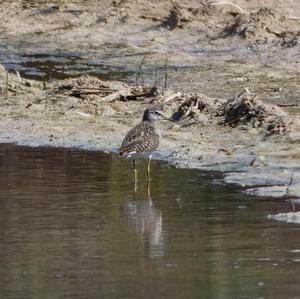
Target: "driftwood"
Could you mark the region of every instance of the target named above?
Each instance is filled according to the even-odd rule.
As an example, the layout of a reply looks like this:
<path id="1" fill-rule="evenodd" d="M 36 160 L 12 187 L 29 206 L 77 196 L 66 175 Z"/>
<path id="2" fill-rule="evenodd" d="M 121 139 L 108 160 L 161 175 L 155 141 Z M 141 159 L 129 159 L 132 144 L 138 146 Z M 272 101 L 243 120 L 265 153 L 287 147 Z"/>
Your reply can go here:
<path id="1" fill-rule="evenodd" d="M 178 92 L 177 93 L 173 93 L 161 102 L 163 103 L 161 104 L 169 104 L 174 101 L 180 98 L 181 96 L 182 98 L 182 93 Z"/>

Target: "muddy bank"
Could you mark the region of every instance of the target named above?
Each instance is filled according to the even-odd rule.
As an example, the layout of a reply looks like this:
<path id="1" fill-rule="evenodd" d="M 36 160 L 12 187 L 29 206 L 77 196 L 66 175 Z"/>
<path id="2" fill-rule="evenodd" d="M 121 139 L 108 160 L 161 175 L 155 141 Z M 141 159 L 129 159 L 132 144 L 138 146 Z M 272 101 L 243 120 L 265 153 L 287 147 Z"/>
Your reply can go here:
<path id="1" fill-rule="evenodd" d="M 246 86 L 271 101 L 280 101 L 284 99 L 294 104 L 294 98 L 300 95 L 299 55 L 300 5 L 298 1 L 234 1 L 230 4 L 221 4 L 225 1 L 200 1 L 196 0 L 174 1 L 99 1 L 89 0 L 84 2 L 74 1 L 54 0 L 50 5 L 48 1 L 6 1 L 0 4 L 1 30 L 0 51 L 0 62 L 10 69 L 17 69 L 23 75 L 44 80 L 89 74 L 135 83 L 135 70 L 144 58 L 143 70 L 145 83 L 153 84 L 157 80 L 156 71 L 164 68 L 166 58 L 168 62 L 168 86 L 173 89 L 180 89 L 186 91 L 202 91 L 211 96 L 230 96 L 239 92 Z M 158 79 L 163 82 L 162 75 Z"/>
<path id="2" fill-rule="evenodd" d="M 235 1 L 228 3 L 221 1 L 130 1 L 72 1 L 54 0 L 50 5 L 48 1 L 6 1 L 0 4 L 0 15 L 1 19 L 0 62 L 10 71 L 7 79 L 5 70 L 1 68 L 0 81 L 1 112 L 0 137 L 2 142 L 16 142 L 35 146 L 40 145 L 79 147 L 94 150 L 116 150 L 127 130 L 139 120 L 144 109 L 151 104 L 164 102 L 165 111 L 179 120 L 177 124 L 162 123 L 163 138 L 159 157 L 165 158 L 181 167 L 192 167 L 225 171 L 225 180 L 248 186 L 248 192 L 261 195 L 281 196 L 300 196 L 299 153 L 299 122 L 300 74 L 299 68 L 300 30 L 300 1 Z M 118 78 L 117 82 L 99 81 L 99 78 L 109 80 Z M 90 74 L 98 77 L 81 77 Z M 40 80 L 31 82 L 28 77 Z M 16 69 L 21 76 L 15 74 Z"/>
<path id="3" fill-rule="evenodd" d="M 163 134 L 159 152 L 156 157 L 166 159 L 180 167 L 189 167 L 225 171 L 225 181 L 248 186 L 247 192 L 259 195 L 284 197 L 299 196 L 300 178 L 300 170 L 298 164 L 300 153 L 299 117 L 275 105 L 264 103 L 263 99 L 247 90 L 229 98 L 212 98 L 200 93 L 185 93 L 179 90 L 175 91 L 168 89 L 164 90 L 143 86 L 130 86 L 121 82 L 102 81 L 96 78 L 89 77 L 44 83 L 23 79 L 11 73 L 8 77 L 8 84 L 1 87 L 0 142 L 13 142 L 35 146 L 51 146 L 74 147 L 92 150 L 116 151 L 128 129 L 140 120 L 143 110 L 150 105 L 162 104 L 166 113 L 176 119 L 177 123 L 160 123 Z M 2 68 L 1 83 L 5 79 L 6 73 Z"/>

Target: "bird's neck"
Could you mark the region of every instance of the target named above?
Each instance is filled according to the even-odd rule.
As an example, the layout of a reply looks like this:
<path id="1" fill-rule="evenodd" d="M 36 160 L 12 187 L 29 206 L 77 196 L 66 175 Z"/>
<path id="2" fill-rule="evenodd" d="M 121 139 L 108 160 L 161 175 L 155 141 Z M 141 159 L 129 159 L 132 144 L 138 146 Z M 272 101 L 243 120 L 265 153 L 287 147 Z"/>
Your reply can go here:
<path id="1" fill-rule="evenodd" d="M 158 127 L 157 122 L 156 120 L 152 120 L 152 121 L 147 120 L 142 122 L 153 127 L 155 131 L 156 134 L 160 136 L 161 134 L 160 130 L 159 129 L 159 125 Z"/>
<path id="2" fill-rule="evenodd" d="M 141 121 L 149 123 L 150 125 L 155 126 L 157 122 L 156 120 L 148 119 L 143 118 L 143 120 Z"/>

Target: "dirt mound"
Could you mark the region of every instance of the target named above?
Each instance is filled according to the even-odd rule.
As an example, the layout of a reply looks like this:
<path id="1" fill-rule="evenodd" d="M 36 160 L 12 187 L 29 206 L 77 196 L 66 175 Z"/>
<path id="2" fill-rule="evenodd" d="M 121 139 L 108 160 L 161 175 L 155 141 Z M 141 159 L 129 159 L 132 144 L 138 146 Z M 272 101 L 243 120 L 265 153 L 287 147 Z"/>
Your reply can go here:
<path id="1" fill-rule="evenodd" d="M 123 0 L 115 0 L 113 3 L 115 9 L 115 13 L 118 14 L 122 13 L 122 18 L 118 18 L 124 22 L 130 19 L 132 20 L 138 18 L 148 20 L 159 23 L 157 27 L 162 27 L 171 30 L 178 28 L 183 28 L 187 26 L 185 25 L 194 21 L 199 21 L 199 18 L 211 15 L 217 10 L 207 1 L 196 1 L 192 0 L 186 1 L 173 0 L 159 1 L 153 1 L 145 0 L 141 1 Z"/>
<path id="2" fill-rule="evenodd" d="M 205 114 L 209 116 L 213 116 L 217 110 L 217 109 L 221 107 L 222 103 L 222 99 L 217 99 L 211 98 L 203 94 L 186 94 L 181 97 L 178 101 L 182 103 L 179 107 L 177 111 L 174 113 L 173 118 L 179 121 L 180 120 L 187 119 L 191 118 L 197 120 L 199 119 L 201 115 Z"/>
<path id="3" fill-rule="evenodd" d="M 106 99 L 114 94 L 117 99 L 122 96 L 126 96 L 130 91 L 129 87 L 125 84 L 121 82 L 111 81 L 103 81 L 91 76 L 84 76 L 74 79 L 70 79 L 62 82 L 58 82 L 54 87 L 55 94 L 62 94 L 79 98 L 86 100 L 97 98 L 102 98 Z"/>
<path id="4" fill-rule="evenodd" d="M 211 15 L 215 13 L 215 9 L 211 4 L 210 6 L 209 2 L 200 1 L 197 6 L 198 7 L 188 6 L 181 6 L 180 3 L 179 3 L 171 8 L 167 17 L 165 17 L 161 24 L 161 26 L 170 30 L 173 30 L 177 28 L 184 28 L 186 24 L 195 21 L 200 21 L 198 20 L 202 18 L 200 17 L 205 17 Z"/>
<path id="5" fill-rule="evenodd" d="M 57 95 L 65 95 L 82 99 L 86 101 L 91 101 L 93 100 L 106 102 L 119 101 L 139 100 L 142 99 L 152 97 L 156 94 L 155 88 L 138 86 L 134 87 L 128 85 L 122 82 L 118 81 L 104 81 L 92 76 L 83 76 L 78 78 L 72 79 L 68 79 L 58 83 L 54 84 L 53 88 L 50 93 Z"/>
<path id="6" fill-rule="evenodd" d="M 275 134 L 283 134 L 289 132 L 291 129 L 291 122 L 292 120 L 289 114 L 276 105 L 266 104 L 255 95 L 251 93 L 246 88 L 246 90 L 234 97 L 227 100 L 211 98 L 203 94 L 185 94 L 178 98 L 177 99 L 177 103 L 181 103 L 172 117 L 176 121 L 193 120 L 195 124 L 200 122 L 204 125 L 206 125 L 213 122 L 222 125 L 227 124 L 231 127 L 237 127 L 240 125 L 245 125 L 249 127 L 261 128 L 263 132 L 268 135 Z M 219 121 L 219 117 L 222 117 L 222 121 Z"/>
<path id="7" fill-rule="evenodd" d="M 275 42 L 287 47 L 293 46 L 297 44 L 300 34 L 300 30 L 292 31 L 286 30 L 288 21 L 285 17 L 279 15 L 269 8 L 261 8 L 260 10 L 246 14 L 237 14 L 231 23 L 226 26 L 221 34 L 222 37 L 238 36 L 245 40 L 260 43 Z M 299 25 L 295 22 L 295 23 L 299 29 Z"/>
<path id="8" fill-rule="evenodd" d="M 289 115 L 279 107 L 275 105 L 263 103 L 255 94 L 251 94 L 247 89 L 235 97 L 230 99 L 222 106 L 220 110 L 219 115 L 224 117 L 221 123 L 225 124 L 229 124 L 232 128 L 242 124 L 245 125 L 249 125 L 249 124 L 253 127 L 260 127 L 264 129 L 267 134 L 282 134 L 287 132 L 290 130 L 289 126 L 291 122 Z"/>

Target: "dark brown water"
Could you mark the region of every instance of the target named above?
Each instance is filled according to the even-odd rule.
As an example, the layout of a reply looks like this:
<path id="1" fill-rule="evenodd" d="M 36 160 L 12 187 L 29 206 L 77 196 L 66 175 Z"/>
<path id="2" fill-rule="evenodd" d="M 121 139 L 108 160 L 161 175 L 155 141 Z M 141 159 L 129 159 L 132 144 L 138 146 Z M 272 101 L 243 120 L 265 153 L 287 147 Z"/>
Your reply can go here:
<path id="1" fill-rule="evenodd" d="M 0 299 L 52 298 L 208 298 L 300 298 L 300 225 L 269 220 L 266 215 L 291 211 L 291 206 L 287 201 L 249 197 L 234 185 L 223 185 L 219 174 L 190 170 L 176 169 L 161 161 L 153 161 L 152 170 L 151 201 L 147 198 L 144 160 L 138 163 L 140 180 L 138 193 L 134 196 L 132 190 L 131 161 L 120 159 L 116 155 L 72 150 L 27 148 L 8 145 L 0 145 Z"/>
<path id="2" fill-rule="evenodd" d="M 85 75 L 90 75 L 98 77 L 103 80 L 113 80 L 132 81 L 135 76 L 135 71 L 134 66 L 130 67 L 126 65 L 119 66 L 108 62 L 107 57 L 103 57 L 96 56 L 91 53 L 83 52 L 67 52 L 58 50 L 52 51 L 48 49 L 47 51 L 40 50 L 39 47 L 33 45 L 29 46 L 25 42 L 20 45 L 0 40 L 0 64 L 10 71 L 18 71 L 22 77 L 38 80 L 48 81 L 54 79 L 58 79 L 58 80 Z"/>

